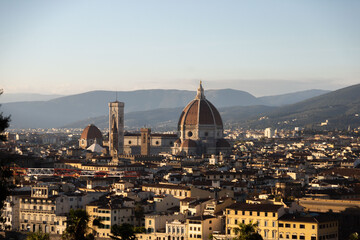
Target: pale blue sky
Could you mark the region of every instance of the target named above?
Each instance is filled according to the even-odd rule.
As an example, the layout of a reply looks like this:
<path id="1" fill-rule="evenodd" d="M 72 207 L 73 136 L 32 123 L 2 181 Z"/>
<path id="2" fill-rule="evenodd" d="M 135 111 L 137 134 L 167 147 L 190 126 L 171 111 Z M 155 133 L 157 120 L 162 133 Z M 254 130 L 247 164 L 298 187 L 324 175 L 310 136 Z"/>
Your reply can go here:
<path id="1" fill-rule="evenodd" d="M 12 1 L 1 0 L 0 5 L 0 87 L 9 93 L 21 92 L 71 94 L 92 90 L 128 90 L 158 88 L 195 89 L 199 79 L 203 80 L 205 89 L 230 88 L 244 90 L 258 96 L 282 93 L 314 88 L 335 89 L 360 82 L 360 1 L 356 0 L 301 0 L 297 1 L 263 0 L 233 1 L 207 0 L 155 1 L 149 0 L 119 1 L 101 0 L 35 1 L 26 0 Z"/>

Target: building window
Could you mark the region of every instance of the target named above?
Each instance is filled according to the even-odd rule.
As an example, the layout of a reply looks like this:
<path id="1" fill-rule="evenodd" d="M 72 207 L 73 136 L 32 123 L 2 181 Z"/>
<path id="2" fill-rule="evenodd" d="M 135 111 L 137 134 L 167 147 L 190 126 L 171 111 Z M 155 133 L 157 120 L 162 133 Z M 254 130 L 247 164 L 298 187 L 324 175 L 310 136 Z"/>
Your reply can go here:
<path id="1" fill-rule="evenodd" d="M 300 235 L 299 238 L 299 239 L 304 240 L 305 238 L 305 236 L 304 235 Z"/>
<path id="2" fill-rule="evenodd" d="M 279 227 L 284 227 L 284 224 L 283 223 L 279 223 Z"/>
<path id="3" fill-rule="evenodd" d="M 286 229 L 287 228 L 290 228 L 291 226 L 291 224 L 285 224 Z"/>
<path id="4" fill-rule="evenodd" d="M 194 135 L 193 134 L 190 130 L 187 134 L 189 138 L 190 137 Z"/>
<path id="5" fill-rule="evenodd" d="M 305 228 L 305 225 L 304 224 L 300 224 L 300 228 L 303 229 Z"/>
<path id="6" fill-rule="evenodd" d="M 297 239 L 297 235 L 293 234 L 292 237 L 292 239 Z"/>

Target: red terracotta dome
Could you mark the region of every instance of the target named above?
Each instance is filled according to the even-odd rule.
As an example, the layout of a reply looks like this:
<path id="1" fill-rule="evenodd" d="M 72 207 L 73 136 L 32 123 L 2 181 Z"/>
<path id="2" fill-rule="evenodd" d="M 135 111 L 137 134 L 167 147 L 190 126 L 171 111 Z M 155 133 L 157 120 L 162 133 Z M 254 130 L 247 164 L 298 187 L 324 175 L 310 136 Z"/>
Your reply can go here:
<path id="1" fill-rule="evenodd" d="M 102 139 L 102 134 L 101 132 L 95 125 L 91 124 L 84 129 L 81 135 L 80 139 Z"/>
<path id="2" fill-rule="evenodd" d="M 202 86 L 201 86 L 195 99 L 188 104 L 184 109 L 181 114 L 178 124 L 179 127 L 183 125 L 215 125 L 220 127 L 224 126 L 220 115 L 218 111 L 212 103 L 205 98 L 203 91 Z"/>
<path id="3" fill-rule="evenodd" d="M 197 143 L 193 140 L 189 139 L 186 139 L 181 145 L 182 148 L 195 148 L 197 147 Z"/>

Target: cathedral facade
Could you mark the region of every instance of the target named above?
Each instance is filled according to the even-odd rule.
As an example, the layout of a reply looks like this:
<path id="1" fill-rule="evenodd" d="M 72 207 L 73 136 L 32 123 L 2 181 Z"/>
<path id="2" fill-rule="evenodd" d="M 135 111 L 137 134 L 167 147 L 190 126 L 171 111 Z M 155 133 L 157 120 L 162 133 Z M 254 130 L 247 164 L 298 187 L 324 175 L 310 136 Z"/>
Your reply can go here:
<path id="1" fill-rule="evenodd" d="M 177 155 L 186 155 L 219 154 L 220 152 L 225 153 L 230 150 L 230 144 L 223 137 L 223 124 L 222 119 L 218 111 L 212 103 L 205 98 L 204 90 L 200 81 L 200 83 L 196 97 L 185 107 L 180 116 L 178 126 L 179 138 L 176 140 L 172 149 L 172 154 Z"/>

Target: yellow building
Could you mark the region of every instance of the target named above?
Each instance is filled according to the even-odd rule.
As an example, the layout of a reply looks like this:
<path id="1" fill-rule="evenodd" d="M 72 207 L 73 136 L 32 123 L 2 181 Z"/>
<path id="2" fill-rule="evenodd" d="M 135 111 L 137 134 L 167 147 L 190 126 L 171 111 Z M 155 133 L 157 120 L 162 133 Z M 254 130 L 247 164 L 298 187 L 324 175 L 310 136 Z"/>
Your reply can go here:
<path id="1" fill-rule="evenodd" d="M 31 196 L 19 196 L 19 224 L 15 224 L 20 226 L 20 231 L 28 231 L 32 232 L 41 231 L 45 233 L 56 234 L 61 234 L 65 231 L 67 218 L 62 210 L 63 208 L 63 203 L 60 202 L 58 197 L 53 195 L 53 190 L 55 193 L 55 189 L 48 186 L 33 186 L 31 189 Z"/>
<path id="2" fill-rule="evenodd" d="M 262 235 L 263 239 L 269 239 L 273 240 L 278 239 L 278 224 L 277 222 L 278 218 L 285 214 L 285 210 L 283 205 L 263 204 L 235 203 L 225 209 L 226 223 L 226 233 L 227 239 L 232 239 L 236 236 L 234 230 L 241 223 L 247 224 L 252 223 L 258 223 L 259 229 L 258 233 Z"/>
<path id="3" fill-rule="evenodd" d="M 134 223 L 134 208 L 130 207 L 127 207 L 115 204 L 110 205 L 106 202 L 97 202 L 86 205 L 86 210 L 92 218 L 90 222 L 89 220 L 89 225 L 90 229 L 94 229 L 96 233 L 96 237 L 109 238 L 111 231 L 111 226 L 116 225 L 114 224 L 120 225 L 125 223 L 133 225 Z M 93 226 L 93 219 L 97 219 L 101 220 L 101 226 Z"/>
<path id="4" fill-rule="evenodd" d="M 302 213 L 300 214 L 287 214 L 280 217 L 278 221 L 279 229 L 279 240 L 291 239 L 310 240 L 338 240 L 338 221 L 326 214 L 308 214 Z"/>
<path id="5" fill-rule="evenodd" d="M 187 230 L 187 239 L 192 240 L 205 239 L 209 239 L 210 235 L 214 232 L 220 232 L 222 228 L 221 221 L 221 217 L 217 217 L 210 215 L 202 215 L 200 216 L 191 217 L 187 219 L 186 218 Z"/>
<path id="6" fill-rule="evenodd" d="M 191 191 L 190 187 L 176 185 L 166 184 L 144 184 L 142 187 L 142 191 L 154 192 L 154 193 L 159 195 L 162 194 L 170 194 L 177 198 L 182 199 L 186 198 L 191 196 Z"/>

